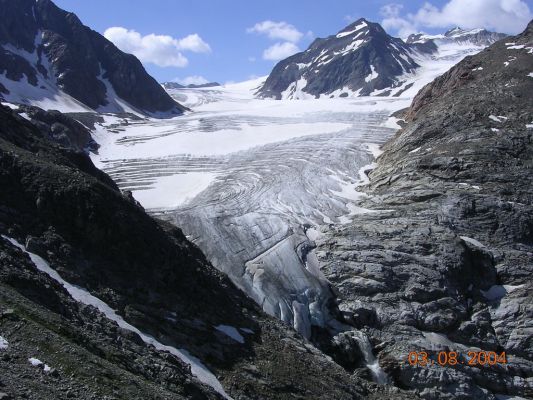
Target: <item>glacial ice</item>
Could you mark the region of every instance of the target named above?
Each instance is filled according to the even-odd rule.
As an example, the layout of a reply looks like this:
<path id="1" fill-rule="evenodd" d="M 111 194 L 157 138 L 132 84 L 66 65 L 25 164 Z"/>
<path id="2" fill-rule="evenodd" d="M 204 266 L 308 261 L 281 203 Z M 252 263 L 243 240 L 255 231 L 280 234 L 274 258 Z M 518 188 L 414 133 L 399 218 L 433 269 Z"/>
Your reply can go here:
<path id="1" fill-rule="evenodd" d="M 203 251 L 215 267 L 224 272 L 268 313 L 279 318 L 309 337 L 312 325 L 327 326 L 332 320 L 329 310 L 332 294 L 327 281 L 322 275 L 313 252 L 315 233 L 322 224 L 348 223 L 365 211 L 354 204 L 361 195 L 356 186 L 369 180 L 365 172 L 379 153 L 379 147 L 396 129 L 384 125 L 391 112 L 409 105 L 409 99 L 368 98 L 342 99 L 285 100 L 279 101 L 254 99 L 252 93 L 259 81 L 247 85 L 242 84 L 206 89 L 170 90 L 171 94 L 193 109 L 193 113 L 174 119 L 162 120 L 126 121 L 106 116 L 106 122 L 94 132 L 95 140 L 101 145 L 98 155 L 91 155 L 95 164 L 109 174 L 122 189 L 128 189 L 151 213 L 174 223 Z M 118 132 L 111 135 L 104 130 L 112 124 Z"/>

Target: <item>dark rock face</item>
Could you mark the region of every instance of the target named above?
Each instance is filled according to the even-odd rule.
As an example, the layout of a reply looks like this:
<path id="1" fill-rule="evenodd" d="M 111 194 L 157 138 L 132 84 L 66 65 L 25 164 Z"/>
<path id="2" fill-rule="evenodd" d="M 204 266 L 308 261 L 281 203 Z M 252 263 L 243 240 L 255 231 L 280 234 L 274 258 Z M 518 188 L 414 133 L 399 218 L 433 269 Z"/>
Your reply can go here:
<path id="1" fill-rule="evenodd" d="M 533 301 L 531 276 L 533 272 L 533 105 L 533 22 L 524 33 L 498 42 L 475 56 L 468 57 L 419 92 L 405 116 L 407 123 L 384 148 L 376 169 L 370 173 L 371 182 L 366 189 L 370 196 L 359 205 L 379 212 L 361 215 L 353 225 L 337 228 L 318 241 L 317 252 L 324 272 L 338 294 L 339 307 L 349 323 L 367 332 L 382 366 L 397 386 L 415 391 L 425 399 L 494 399 L 496 394 L 531 398 L 533 394 Z M 508 364 L 470 366 L 466 365 L 414 367 L 406 363 L 409 351 L 426 351 L 434 361 L 438 351 L 451 350 L 461 354 L 458 360 L 466 362 L 467 349 L 507 352 Z M 355 364 L 343 350 L 344 338 L 336 338 L 332 353 L 343 362 Z"/>
<path id="2" fill-rule="evenodd" d="M 2 389 L 10 399 L 24 398 L 33 399 L 56 399 L 73 398 L 80 399 L 128 397 L 132 398 L 201 399 L 221 399 L 218 394 L 192 377 L 188 366 L 177 359 L 145 345 L 138 336 L 118 327 L 93 308 L 76 303 L 60 285 L 45 274 L 39 273 L 27 257 L 6 241 L 0 237 L 0 332 L 9 342 L 7 349 L 0 350 L 0 361 Z M 44 363 L 40 366 L 33 366 L 28 362 L 28 358 L 36 358 Z M 43 369 L 45 363 L 51 370 Z"/>
<path id="3" fill-rule="evenodd" d="M 113 102 L 117 96 L 140 112 L 157 115 L 181 113 L 185 108 L 172 100 L 155 80 L 147 74 L 139 60 L 132 55 L 123 53 L 110 42 L 98 33 L 83 25 L 74 13 L 68 13 L 58 8 L 49 0 L 0 0 L 0 45 L 0 74 L 5 74 L 7 80 L 21 81 L 22 88 L 18 90 L 25 92 L 40 88 L 52 91 L 61 91 L 92 109 L 112 109 L 119 107 Z M 0 87 L 4 97 L 15 94 Z M 23 77 L 27 78 L 27 86 L 32 86 L 24 89 Z"/>
<path id="4" fill-rule="evenodd" d="M 306 93 L 317 97 L 321 95 L 328 95 L 337 90 L 359 91 L 359 95 L 367 95 L 374 91 L 390 87 L 395 87 L 397 83 L 395 77 L 415 70 L 419 66 L 412 58 L 412 49 L 400 39 L 389 36 L 379 24 L 370 22 L 364 19 L 360 19 L 345 28 L 336 35 L 321 39 L 316 39 L 306 51 L 299 53 L 279 62 L 275 67 L 258 93 L 261 97 L 273 97 L 279 99 L 285 91 L 285 97 L 297 97 L 302 90 Z"/>
<path id="5" fill-rule="evenodd" d="M 265 315 L 224 276 L 215 270 L 196 247 L 187 241 L 179 229 L 153 219 L 126 193 L 122 194 L 108 176 L 95 168 L 86 154 L 52 143 L 47 125 L 33 124 L 6 107 L 0 106 L 0 187 L 10 189 L 0 191 L 0 234 L 17 239 L 30 251 L 43 257 L 66 281 L 84 288 L 110 305 L 128 322 L 166 344 L 186 350 L 199 359 L 217 376 L 227 393 L 238 399 L 312 399 L 407 398 L 404 393 L 388 388 L 380 388 L 350 374 L 327 358 L 284 324 Z M 122 329 L 94 309 L 75 302 L 61 286 L 36 269 L 27 256 L 4 239 L 0 237 L 0 335 L 9 342 L 8 350 L 0 350 L 1 390 L 14 398 L 45 399 L 68 398 L 195 398 L 202 399 L 221 398 L 210 388 L 200 383 L 180 360 L 142 344 L 138 336 Z M 242 344 L 215 328 L 221 325 L 234 326 L 244 339 Z M 38 358 L 55 369 L 53 374 L 32 366 L 26 361 L 31 357 Z"/>
<path id="6" fill-rule="evenodd" d="M 58 111 L 53 110 L 49 111 L 45 111 L 37 107 L 24 105 L 20 105 L 16 111 L 19 115 L 23 115 L 30 120 L 42 132 L 46 132 L 48 139 L 57 143 L 64 147 L 75 151 L 90 152 L 97 152 L 98 144 L 92 139 L 90 131 L 86 127 L 76 120 Z"/>

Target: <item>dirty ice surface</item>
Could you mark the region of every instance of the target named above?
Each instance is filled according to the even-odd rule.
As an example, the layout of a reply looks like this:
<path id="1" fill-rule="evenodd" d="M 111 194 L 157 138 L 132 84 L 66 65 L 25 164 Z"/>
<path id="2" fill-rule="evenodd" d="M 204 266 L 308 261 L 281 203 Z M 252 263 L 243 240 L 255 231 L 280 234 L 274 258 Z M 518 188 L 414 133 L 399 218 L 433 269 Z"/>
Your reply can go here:
<path id="1" fill-rule="evenodd" d="M 105 123 L 95 126 L 94 137 L 101 146 L 93 161 L 113 178 L 122 189 L 131 191 L 148 211 L 174 223 L 203 250 L 215 267 L 227 273 L 234 282 L 260 304 L 264 310 L 292 325 L 306 337 L 312 325 L 327 325 L 330 318 L 327 304 L 331 294 L 313 253 L 314 238 L 322 225 L 349 223 L 368 210 L 355 206 L 362 195 L 357 186 L 366 181 L 366 173 L 371 167 L 380 147 L 396 130 L 389 117 L 392 112 L 408 106 L 411 99 L 374 97 L 276 101 L 255 99 L 252 93 L 262 80 L 243 83 L 212 88 L 171 90 L 170 95 L 193 111 L 177 118 L 160 120 L 150 119 L 138 120 L 117 116 L 105 115 Z"/>

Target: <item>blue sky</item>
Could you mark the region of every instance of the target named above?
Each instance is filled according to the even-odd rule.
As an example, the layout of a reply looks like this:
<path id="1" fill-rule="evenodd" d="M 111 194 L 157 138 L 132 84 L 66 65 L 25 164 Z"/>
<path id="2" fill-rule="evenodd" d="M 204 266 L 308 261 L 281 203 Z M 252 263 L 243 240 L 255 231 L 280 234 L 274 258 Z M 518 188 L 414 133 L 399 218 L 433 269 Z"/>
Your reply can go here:
<path id="1" fill-rule="evenodd" d="M 362 0 L 212 0 L 192 1 L 170 0 L 55 0 L 56 4 L 65 10 L 75 12 L 83 23 L 109 38 L 122 49 L 137 55 L 151 74 L 159 81 L 178 80 L 190 82 L 200 82 L 204 80 L 224 82 L 239 81 L 268 74 L 277 61 L 298 50 L 304 50 L 314 38 L 334 34 L 359 16 L 381 23 L 391 35 L 404 35 L 412 31 L 441 32 L 452 26 L 475 27 L 481 26 L 508 33 L 515 33 L 523 29 L 532 16 L 532 0 Z"/>

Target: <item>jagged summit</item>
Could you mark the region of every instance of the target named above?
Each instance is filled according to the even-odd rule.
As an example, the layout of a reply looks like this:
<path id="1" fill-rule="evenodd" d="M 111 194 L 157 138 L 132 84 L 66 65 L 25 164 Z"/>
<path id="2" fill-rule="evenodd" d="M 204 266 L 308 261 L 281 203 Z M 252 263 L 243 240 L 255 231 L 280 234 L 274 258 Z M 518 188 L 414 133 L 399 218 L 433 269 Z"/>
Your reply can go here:
<path id="1" fill-rule="evenodd" d="M 352 34 L 356 32 L 366 28 L 368 30 L 370 27 L 372 23 L 367 20 L 364 18 L 360 18 L 347 26 L 340 31 L 338 33 L 336 36 L 337 38 L 345 36 L 349 34 Z"/>
<path id="2" fill-rule="evenodd" d="M 507 36 L 502 33 L 491 32 L 483 28 L 465 29 L 459 27 L 455 27 L 442 34 L 432 35 L 421 32 L 422 33 L 412 34 L 406 39 L 406 43 L 411 44 L 419 44 L 432 42 L 436 44 L 458 43 L 459 44 L 470 44 L 482 47 L 486 47 Z"/>
<path id="3" fill-rule="evenodd" d="M 297 99 L 311 97 L 335 97 L 375 95 L 384 96 L 398 96 L 413 87 L 412 91 L 421 87 L 416 74 L 422 70 L 421 78 L 427 83 L 435 77 L 426 75 L 421 67 L 439 57 L 439 46 L 447 44 L 458 44 L 464 48 L 448 51 L 443 56 L 448 66 L 441 73 L 465 56 L 474 53 L 506 36 L 483 29 L 466 30 L 456 27 L 441 35 L 428 35 L 424 33 L 410 35 L 405 41 L 391 36 L 377 23 L 360 18 L 339 31 L 336 35 L 317 39 L 304 51 L 279 62 L 257 94 L 262 97 Z"/>
<path id="4" fill-rule="evenodd" d="M 451 36 L 464 33 L 464 32 L 468 32 L 457 26 L 447 31 L 444 35 L 447 36 Z"/>
<path id="5" fill-rule="evenodd" d="M 5 101 L 35 105 L 48 109 L 54 108 L 63 111 L 89 111 L 118 112 L 131 111 L 155 116 L 176 115 L 185 109 L 173 100 L 147 72 L 135 56 L 124 53 L 101 35 L 82 24 L 75 14 L 60 9 L 51 0 L 0 0 L 0 91 L 0 95 Z"/>
<path id="6" fill-rule="evenodd" d="M 314 97 L 325 96 L 342 96 L 346 92 L 356 92 L 360 95 L 366 95 L 396 84 L 394 77 L 406 73 L 412 72 L 419 66 L 412 57 L 410 49 L 402 40 L 388 35 L 380 25 L 361 18 L 344 28 L 336 34 L 323 39 L 316 39 L 306 51 L 294 55 L 278 63 L 258 93 L 261 97 L 290 98 L 303 98 L 310 95 Z"/>

